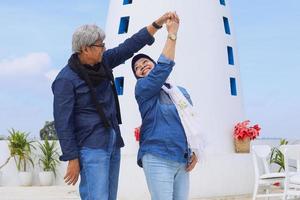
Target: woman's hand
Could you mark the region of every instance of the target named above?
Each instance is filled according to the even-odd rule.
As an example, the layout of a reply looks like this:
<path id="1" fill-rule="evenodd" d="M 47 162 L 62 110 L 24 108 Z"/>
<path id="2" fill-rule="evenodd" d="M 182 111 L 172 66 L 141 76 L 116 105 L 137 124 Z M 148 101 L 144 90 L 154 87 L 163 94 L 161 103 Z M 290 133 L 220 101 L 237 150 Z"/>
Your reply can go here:
<path id="1" fill-rule="evenodd" d="M 163 26 L 167 21 L 169 19 L 174 19 L 176 17 L 176 13 L 174 12 L 168 12 L 166 13 L 156 20 L 155 19 L 155 23 L 159 25 L 159 26 Z"/>
<path id="2" fill-rule="evenodd" d="M 193 170 L 198 161 L 197 157 L 194 152 L 193 155 L 192 154 L 191 159 L 189 163 L 186 168 L 186 171 L 189 172 Z"/>
<path id="3" fill-rule="evenodd" d="M 179 22 L 177 19 L 178 17 L 176 13 L 177 12 L 167 12 L 156 20 L 154 21 L 158 26 L 162 26 L 167 23 L 168 20 L 175 20 Z M 147 29 L 150 34 L 150 35 L 155 36 L 153 35 L 157 32 L 158 28 L 153 26 L 152 24 L 151 24 L 147 26 Z"/>
<path id="4" fill-rule="evenodd" d="M 179 26 L 179 19 L 178 15 L 174 12 L 171 18 L 167 19 L 166 23 L 166 27 L 169 34 L 177 34 Z"/>

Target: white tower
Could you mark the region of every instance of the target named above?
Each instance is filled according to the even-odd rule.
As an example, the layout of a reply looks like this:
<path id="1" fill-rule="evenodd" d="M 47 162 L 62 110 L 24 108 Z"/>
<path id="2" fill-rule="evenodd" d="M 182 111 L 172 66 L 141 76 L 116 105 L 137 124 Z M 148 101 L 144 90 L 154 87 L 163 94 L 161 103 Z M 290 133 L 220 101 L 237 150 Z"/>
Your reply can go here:
<path id="1" fill-rule="evenodd" d="M 227 195 L 250 192 L 248 187 L 239 180 L 251 182 L 248 177 L 249 173 L 243 166 L 248 163 L 248 155 L 236 155 L 234 151 L 233 138 L 233 128 L 236 123 L 244 119 L 244 114 L 242 102 L 242 96 L 239 67 L 236 52 L 236 45 L 232 20 L 228 6 L 228 2 L 224 0 L 141 0 L 111 0 L 106 26 L 106 43 L 109 48 L 117 45 L 143 27 L 149 24 L 167 11 L 176 11 L 181 19 L 178 35 L 175 60 L 176 64 L 173 71 L 172 76 L 176 82 L 186 88 L 191 95 L 193 102 L 197 107 L 202 119 L 203 132 L 205 133 L 207 146 L 206 154 L 195 171 L 191 175 L 191 197 Z M 140 116 L 134 96 L 134 88 L 136 80 L 131 71 L 131 65 L 130 60 L 114 70 L 115 77 L 124 77 L 123 93 L 120 97 L 121 108 L 123 123 L 121 129 L 126 145 L 122 152 L 122 160 L 119 197 L 126 199 L 145 199 L 144 194 L 147 187 L 142 172 L 136 164 L 136 155 L 139 144 L 134 140 L 133 129 L 141 124 Z M 162 51 L 167 35 L 166 30 L 159 30 L 155 36 L 156 40 L 152 46 L 148 46 L 140 51 L 149 55 L 156 60 Z M 237 176 L 236 171 L 242 173 Z"/>

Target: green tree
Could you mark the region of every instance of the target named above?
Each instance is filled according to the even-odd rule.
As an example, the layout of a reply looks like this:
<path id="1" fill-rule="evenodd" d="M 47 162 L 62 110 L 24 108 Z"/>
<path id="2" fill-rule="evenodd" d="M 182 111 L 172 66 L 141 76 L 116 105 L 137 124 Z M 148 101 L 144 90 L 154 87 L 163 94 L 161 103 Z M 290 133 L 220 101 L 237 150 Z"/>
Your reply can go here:
<path id="1" fill-rule="evenodd" d="M 56 131 L 54 125 L 54 121 L 48 122 L 50 121 L 46 121 L 44 126 L 40 131 L 40 136 L 41 140 L 46 140 L 44 139 L 52 140 L 56 140 L 58 139 Z"/>

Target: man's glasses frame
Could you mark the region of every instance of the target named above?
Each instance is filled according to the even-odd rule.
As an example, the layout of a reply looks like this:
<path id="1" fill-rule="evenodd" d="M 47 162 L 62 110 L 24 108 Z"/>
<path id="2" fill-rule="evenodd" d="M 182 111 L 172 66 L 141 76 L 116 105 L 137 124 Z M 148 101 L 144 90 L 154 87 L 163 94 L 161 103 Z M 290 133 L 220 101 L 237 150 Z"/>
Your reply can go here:
<path id="1" fill-rule="evenodd" d="M 105 47 L 105 43 L 100 43 L 102 44 L 93 44 L 89 46 L 91 47 L 95 46 L 94 47 L 104 48 Z"/>

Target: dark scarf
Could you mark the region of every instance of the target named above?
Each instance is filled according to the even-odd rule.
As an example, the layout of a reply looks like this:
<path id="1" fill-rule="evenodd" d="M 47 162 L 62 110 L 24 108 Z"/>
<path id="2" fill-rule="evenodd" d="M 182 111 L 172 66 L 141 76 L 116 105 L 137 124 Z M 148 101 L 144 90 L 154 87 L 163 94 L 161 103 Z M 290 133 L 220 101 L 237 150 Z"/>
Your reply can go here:
<path id="1" fill-rule="evenodd" d="M 73 71 L 83 80 L 85 81 L 85 82 L 88 86 L 91 92 L 90 95 L 91 93 L 92 100 L 96 106 L 96 109 L 98 113 L 106 128 L 109 128 L 110 126 L 108 119 L 107 119 L 103 110 L 103 105 L 99 104 L 96 93 L 95 87 L 102 83 L 101 82 L 105 80 L 109 80 L 113 91 L 116 106 L 118 123 L 120 124 L 122 123 L 121 119 L 119 102 L 117 93 L 114 81 L 114 77 L 111 69 L 108 68 L 101 62 L 93 66 L 87 65 L 86 64 L 82 65 L 79 61 L 78 55 L 77 54 L 73 54 L 70 58 L 68 62 L 68 64 Z"/>

